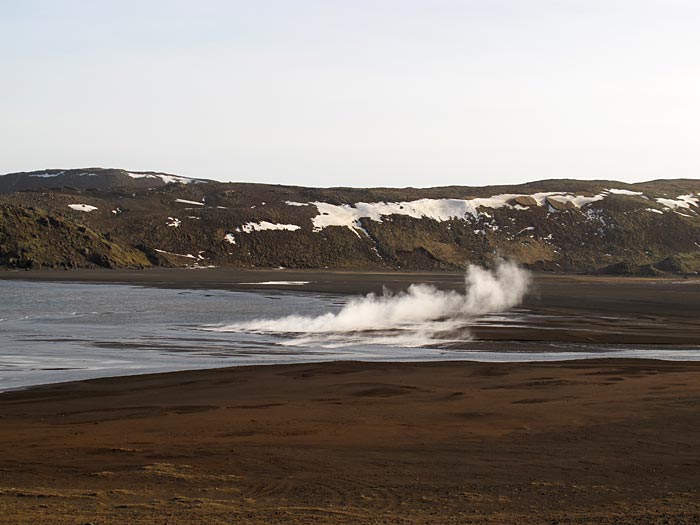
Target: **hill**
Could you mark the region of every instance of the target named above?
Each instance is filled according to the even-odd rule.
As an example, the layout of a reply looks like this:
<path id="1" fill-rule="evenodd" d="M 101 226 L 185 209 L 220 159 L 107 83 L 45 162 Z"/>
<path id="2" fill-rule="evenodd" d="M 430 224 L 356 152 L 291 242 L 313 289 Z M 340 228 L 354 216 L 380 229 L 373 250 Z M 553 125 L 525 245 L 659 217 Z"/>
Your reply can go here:
<path id="1" fill-rule="evenodd" d="M 292 268 L 453 270 L 470 262 L 488 265 L 498 257 L 513 258 L 530 267 L 544 271 L 660 274 L 665 273 L 697 273 L 700 269 L 700 180 L 663 180 L 634 184 L 609 181 L 549 180 L 509 186 L 414 188 L 315 188 L 211 181 L 161 173 L 91 168 L 18 173 L 0 176 L 0 266 L 16 268 L 45 268 L 186 266 L 287 267 Z"/>

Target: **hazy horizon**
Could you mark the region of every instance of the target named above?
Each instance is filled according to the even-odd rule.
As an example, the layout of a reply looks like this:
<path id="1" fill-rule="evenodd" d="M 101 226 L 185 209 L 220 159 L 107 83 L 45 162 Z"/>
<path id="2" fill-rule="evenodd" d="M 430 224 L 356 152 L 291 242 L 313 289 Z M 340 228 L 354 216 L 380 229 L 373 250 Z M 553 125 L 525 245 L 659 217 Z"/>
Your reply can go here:
<path id="1" fill-rule="evenodd" d="M 556 178 L 613 180 L 627 182 L 699 177 L 700 171 L 700 42 L 700 4 L 684 0 L 550 0 L 482 2 L 474 0 L 339 2 L 273 0 L 257 3 L 224 0 L 87 3 L 71 0 L 9 0 L 0 7 L 0 64 L 7 80 L 0 85 L 3 124 L 0 135 L 4 148 L 0 173 L 95 166 L 166 172 L 196 178 L 305 186 L 404 187 L 511 184 Z"/>

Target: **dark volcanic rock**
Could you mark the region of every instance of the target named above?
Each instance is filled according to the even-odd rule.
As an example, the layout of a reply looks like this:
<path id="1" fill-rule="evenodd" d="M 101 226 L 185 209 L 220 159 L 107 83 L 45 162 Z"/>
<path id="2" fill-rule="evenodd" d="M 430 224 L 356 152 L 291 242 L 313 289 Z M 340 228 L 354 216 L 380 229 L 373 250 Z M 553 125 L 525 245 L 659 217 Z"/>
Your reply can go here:
<path id="1" fill-rule="evenodd" d="M 658 181 L 633 185 L 607 181 L 546 180 L 516 186 L 416 188 L 314 188 L 207 181 L 157 173 L 130 172 L 116 169 L 49 170 L 0 176 L 0 266 L 25 268 L 181 266 L 289 267 L 297 268 L 455 270 L 469 263 L 488 265 L 503 256 L 540 271 L 579 272 L 601 271 L 620 275 L 673 272 L 692 273 L 700 270 L 697 254 L 700 241 L 699 181 L 690 180 Z M 596 196 L 596 201 L 575 198 Z"/>
<path id="2" fill-rule="evenodd" d="M 518 205 L 527 207 L 536 206 L 539 204 L 533 197 L 527 196 L 519 196 L 511 199 L 510 204 L 513 205 Z"/>
<path id="3" fill-rule="evenodd" d="M 546 197 L 546 203 L 550 206 L 555 210 L 560 211 L 575 209 L 577 207 L 571 202 L 563 202 L 552 197 Z"/>

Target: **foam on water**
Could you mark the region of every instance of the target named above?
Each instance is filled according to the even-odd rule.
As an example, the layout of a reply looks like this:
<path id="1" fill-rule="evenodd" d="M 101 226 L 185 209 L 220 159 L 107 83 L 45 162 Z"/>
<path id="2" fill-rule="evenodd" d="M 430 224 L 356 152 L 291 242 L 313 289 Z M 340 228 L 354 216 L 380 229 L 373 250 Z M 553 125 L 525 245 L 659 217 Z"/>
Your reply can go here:
<path id="1" fill-rule="evenodd" d="M 395 294 L 386 291 L 380 296 L 373 294 L 357 298 L 352 298 L 337 312 L 329 311 L 319 315 L 291 315 L 279 318 L 265 318 L 244 322 L 211 327 L 213 331 L 238 333 L 245 332 L 263 334 L 291 334 L 295 336 L 281 343 L 287 346 L 301 346 L 314 345 L 326 348 L 336 348 L 357 344 L 389 345 L 404 347 L 418 347 L 451 341 L 469 340 L 468 324 L 477 316 L 505 311 L 520 303 L 527 291 L 530 279 L 527 272 L 512 262 L 500 262 L 494 271 L 489 271 L 472 265 L 468 268 L 465 278 L 465 291 L 461 293 L 454 291 L 442 291 L 432 286 L 421 284 L 412 284 L 406 292 Z"/>

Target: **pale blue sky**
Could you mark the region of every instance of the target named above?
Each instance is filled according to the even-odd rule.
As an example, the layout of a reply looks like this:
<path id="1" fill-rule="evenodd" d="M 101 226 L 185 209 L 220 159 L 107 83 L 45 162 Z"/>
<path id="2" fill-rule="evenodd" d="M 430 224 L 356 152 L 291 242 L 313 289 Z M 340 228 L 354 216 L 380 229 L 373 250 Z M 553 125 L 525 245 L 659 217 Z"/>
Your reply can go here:
<path id="1" fill-rule="evenodd" d="M 40 169 L 96 166 L 165 171 L 194 177 L 304 185 L 398 186 L 477 185 L 551 178 L 610 178 L 629 181 L 700 176 L 700 2 L 693 0 L 363 0 L 213 1 L 0 0 L 0 173 Z"/>

